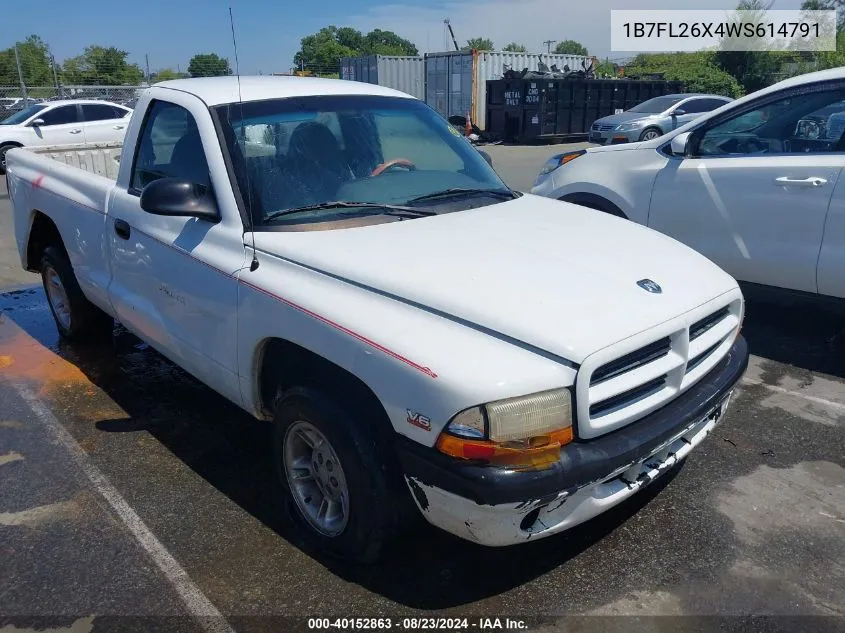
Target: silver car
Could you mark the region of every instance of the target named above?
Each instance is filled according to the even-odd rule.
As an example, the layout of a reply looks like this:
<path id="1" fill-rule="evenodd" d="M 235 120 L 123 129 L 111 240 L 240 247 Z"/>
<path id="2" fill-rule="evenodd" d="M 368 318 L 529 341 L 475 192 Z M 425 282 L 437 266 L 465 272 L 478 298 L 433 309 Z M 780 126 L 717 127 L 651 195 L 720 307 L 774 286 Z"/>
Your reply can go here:
<path id="1" fill-rule="evenodd" d="M 588 138 L 589 142 L 605 145 L 632 142 L 653 139 L 691 121 L 704 113 L 714 110 L 730 102 L 731 98 L 716 95 L 690 93 L 686 94 L 673 94 L 656 97 L 641 103 L 626 111 L 596 120 L 591 126 Z"/>

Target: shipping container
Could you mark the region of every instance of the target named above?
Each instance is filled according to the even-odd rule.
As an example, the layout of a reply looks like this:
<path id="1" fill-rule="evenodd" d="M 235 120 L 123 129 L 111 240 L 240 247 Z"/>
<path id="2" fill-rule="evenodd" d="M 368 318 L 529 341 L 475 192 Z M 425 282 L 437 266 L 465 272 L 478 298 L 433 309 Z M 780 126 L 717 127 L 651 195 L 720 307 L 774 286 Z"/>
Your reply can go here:
<path id="1" fill-rule="evenodd" d="M 502 79 L 506 69 L 537 71 L 541 62 L 550 68 L 555 64 L 562 72 L 567 65 L 571 71 L 583 70 L 585 64 L 589 66 L 590 59 L 584 56 L 570 55 L 478 51 L 431 53 L 425 56 L 425 101 L 447 118 L 454 116 L 466 117 L 468 113 L 475 124 L 482 130 L 486 129 L 487 98 L 488 80 Z"/>
<path id="2" fill-rule="evenodd" d="M 420 99 L 425 99 L 425 64 L 423 58 L 410 56 L 394 56 L 372 55 L 363 57 L 346 57 L 341 59 L 340 79 L 364 82 L 391 88 L 404 92 Z"/>
<path id="3" fill-rule="evenodd" d="M 625 80 L 570 78 L 566 79 L 505 79 L 488 81 L 486 115 L 489 124 L 485 130 L 491 138 L 525 143 L 587 134 L 590 126 L 597 119 L 617 113 L 655 96 L 684 92 L 683 82 L 652 80 Z"/>

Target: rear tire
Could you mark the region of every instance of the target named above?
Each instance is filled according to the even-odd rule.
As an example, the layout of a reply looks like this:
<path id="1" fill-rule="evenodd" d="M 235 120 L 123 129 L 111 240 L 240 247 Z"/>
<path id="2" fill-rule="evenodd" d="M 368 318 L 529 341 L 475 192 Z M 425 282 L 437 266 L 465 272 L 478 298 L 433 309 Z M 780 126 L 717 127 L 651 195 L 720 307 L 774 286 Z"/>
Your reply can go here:
<path id="1" fill-rule="evenodd" d="M 363 411 L 349 403 L 341 403 L 312 388 L 295 387 L 279 395 L 275 409 L 274 461 L 283 487 L 287 508 L 300 537 L 310 546 L 340 558 L 362 563 L 371 563 L 378 559 L 384 543 L 394 532 L 398 520 L 394 509 L 398 504 L 390 492 L 386 461 L 378 456 L 379 441 L 375 438 Z"/>
<path id="2" fill-rule="evenodd" d="M 48 246 L 43 251 L 40 265 L 42 280 L 49 305 L 60 335 L 68 340 L 81 341 L 100 339 L 111 334 L 113 327 L 113 319 L 91 303 L 82 293 L 67 255 L 63 249 L 55 246 Z"/>

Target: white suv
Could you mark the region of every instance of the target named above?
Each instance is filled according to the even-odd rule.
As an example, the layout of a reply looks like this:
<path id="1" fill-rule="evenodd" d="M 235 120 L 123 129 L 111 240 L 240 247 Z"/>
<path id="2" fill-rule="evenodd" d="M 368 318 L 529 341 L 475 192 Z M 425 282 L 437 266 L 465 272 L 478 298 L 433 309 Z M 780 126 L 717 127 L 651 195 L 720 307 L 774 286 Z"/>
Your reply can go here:
<path id="1" fill-rule="evenodd" d="M 661 137 L 649 141 L 581 150 L 553 156 L 539 174 L 532 192 L 602 210 L 654 228 L 700 251 L 740 281 L 845 299 L 845 179 L 839 179 L 845 160 L 845 69 L 834 69 L 794 77 L 735 101 Z"/>

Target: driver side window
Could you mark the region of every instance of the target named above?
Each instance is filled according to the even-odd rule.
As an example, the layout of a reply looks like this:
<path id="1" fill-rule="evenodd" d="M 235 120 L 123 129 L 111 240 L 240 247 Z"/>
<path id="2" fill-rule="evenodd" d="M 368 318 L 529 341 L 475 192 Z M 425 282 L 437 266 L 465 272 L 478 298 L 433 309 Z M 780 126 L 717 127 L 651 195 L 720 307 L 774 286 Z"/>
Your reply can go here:
<path id="1" fill-rule="evenodd" d="M 131 191 L 138 193 L 150 182 L 165 177 L 182 179 L 198 184 L 209 186 L 210 182 L 209 170 L 197 125 L 192 115 L 184 108 L 175 104 L 162 101 L 154 101 L 151 105 L 139 137 L 139 148 L 133 168 Z"/>
<path id="2" fill-rule="evenodd" d="M 740 156 L 745 155 L 820 152 L 845 152 L 845 88 L 800 95 L 794 95 L 770 102 L 719 123 L 705 130 L 699 140 L 696 155 L 703 157 L 710 156 Z"/>

